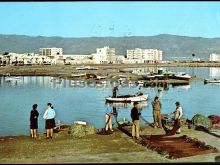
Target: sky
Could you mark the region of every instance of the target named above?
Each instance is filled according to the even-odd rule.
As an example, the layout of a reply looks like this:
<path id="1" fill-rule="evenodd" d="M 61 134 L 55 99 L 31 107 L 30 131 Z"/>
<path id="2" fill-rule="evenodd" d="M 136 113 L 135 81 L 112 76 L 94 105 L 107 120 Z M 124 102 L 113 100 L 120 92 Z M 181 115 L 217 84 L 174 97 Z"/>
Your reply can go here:
<path id="1" fill-rule="evenodd" d="M 174 2 L 172 1 L 161 2 L 153 1 L 123 1 L 119 2 L 107 1 L 103 2 L 93 1 L 81 2 L 79 1 L 71 2 L 65 1 L 67 2 L 0 2 L 0 34 L 12 34 L 34 36 L 50 36 L 73 37 L 99 37 L 112 36 L 116 37 L 123 36 L 152 36 L 162 34 L 169 34 L 185 36 L 200 37 L 211 38 L 220 37 L 220 2 L 216 1 L 209 2 L 197 1 Z"/>

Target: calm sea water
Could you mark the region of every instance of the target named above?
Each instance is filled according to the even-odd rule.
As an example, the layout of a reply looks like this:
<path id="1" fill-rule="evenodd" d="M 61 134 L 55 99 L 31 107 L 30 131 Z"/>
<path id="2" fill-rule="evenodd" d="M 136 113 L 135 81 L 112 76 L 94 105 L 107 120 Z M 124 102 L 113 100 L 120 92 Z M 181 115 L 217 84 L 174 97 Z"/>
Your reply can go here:
<path id="1" fill-rule="evenodd" d="M 28 77 L 22 77 L 22 79 L 16 82 L 5 82 L 4 78 L 0 76 L 0 97 L 1 101 L 0 106 L 0 136 L 15 135 L 29 135 L 29 116 L 33 104 L 38 104 L 38 110 L 40 114 L 38 122 L 39 122 L 39 132 L 44 132 L 45 121 L 42 116 L 46 108 L 47 102 L 51 102 L 54 106 L 56 113 L 57 113 L 56 120 L 60 120 L 66 124 L 70 124 L 77 120 L 82 120 L 87 122 L 98 128 L 103 128 L 105 124 L 104 110 L 105 104 L 105 97 L 112 95 L 112 84 L 102 85 L 89 84 L 81 85 L 74 85 L 73 81 L 63 80 L 61 84 L 51 82 L 52 77 L 44 77 L 30 76 Z M 142 114 L 145 119 L 151 122 L 153 122 L 151 102 L 156 95 L 159 96 L 162 103 L 162 113 L 169 113 L 175 110 L 175 101 L 180 101 L 183 108 L 184 117 L 191 119 L 195 114 L 200 113 L 206 115 L 212 115 L 210 114 L 220 115 L 220 105 L 219 101 L 220 95 L 220 85 L 212 84 L 208 84 L 204 85 L 203 81 L 193 81 L 190 85 L 175 87 L 169 86 L 169 89 L 158 92 L 157 88 L 141 88 L 141 91 L 149 94 L 149 99 L 142 108 Z M 207 78 L 216 78 L 220 77 L 220 68 L 195 68 L 173 67 L 167 69 L 175 71 L 182 71 L 198 77 Z M 121 104 L 117 106 L 119 120 L 125 118 L 130 120 L 130 110 L 132 106 L 131 104 Z M 124 86 L 119 88 L 119 94 L 134 94 L 138 91 L 138 87 L 134 86 Z"/>

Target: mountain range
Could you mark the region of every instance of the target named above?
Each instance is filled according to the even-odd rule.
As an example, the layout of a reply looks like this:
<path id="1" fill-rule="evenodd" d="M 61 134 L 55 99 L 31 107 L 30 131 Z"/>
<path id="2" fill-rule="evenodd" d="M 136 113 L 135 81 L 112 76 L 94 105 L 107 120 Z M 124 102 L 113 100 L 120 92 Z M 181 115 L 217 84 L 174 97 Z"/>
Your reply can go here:
<path id="1" fill-rule="evenodd" d="M 28 53 L 34 52 L 35 53 L 39 53 L 39 48 L 50 47 L 59 47 L 63 48 L 64 54 L 88 54 L 95 53 L 97 48 L 108 46 L 116 49 L 116 55 L 126 55 L 126 50 L 128 49 L 139 48 L 147 49 L 149 48 L 158 49 L 163 50 L 164 60 L 168 60 L 174 58 L 182 58 L 180 57 L 192 58 L 192 54 L 195 54 L 195 58 L 196 57 L 204 59 L 208 59 L 211 53 L 220 53 L 220 38 L 210 38 L 194 37 L 163 34 L 152 36 L 140 36 L 118 37 L 95 37 L 73 38 L 58 37 L 56 36 L 52 37 L 38 36 L 12 35 L 8 35 L 0 34 L 0 54 L 3 54 L 5 52 Z"/>

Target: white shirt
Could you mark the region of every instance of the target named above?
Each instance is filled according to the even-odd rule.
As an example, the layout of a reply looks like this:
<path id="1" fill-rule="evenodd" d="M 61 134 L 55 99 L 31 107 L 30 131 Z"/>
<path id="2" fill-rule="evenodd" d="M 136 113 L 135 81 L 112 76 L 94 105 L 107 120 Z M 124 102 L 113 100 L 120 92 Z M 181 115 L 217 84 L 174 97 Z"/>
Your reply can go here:
<path id="1" fill-rule="evenodd" d="M 174 112 L 175 116 L 175 119 L 180 119 L 181 118 L 183 114 L 182 111 L 182 107 L 179 106 Z"/>

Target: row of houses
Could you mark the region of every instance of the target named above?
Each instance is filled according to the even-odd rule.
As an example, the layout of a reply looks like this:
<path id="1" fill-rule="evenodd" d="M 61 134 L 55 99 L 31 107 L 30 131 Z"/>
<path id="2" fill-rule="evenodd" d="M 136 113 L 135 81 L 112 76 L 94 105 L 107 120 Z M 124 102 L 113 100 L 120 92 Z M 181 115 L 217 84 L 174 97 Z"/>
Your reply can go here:
<path id="1" fill-rule="evenodd" d="M 138 48 L 132 49 L 127 50 L 127 54 L 125 55 L 116 55 L 116 53 L 115 48 L 111 48 L 108 46 L 104 46 L 106 47 L 96 49 L 96 53 L 93 53 L 89 55 L 66 54 L 63 53 L 63 49 L 54 47 L 50 48 L 40 48 L 39 50 L 39 54 L 31 53 L 13 53 L 7 52 L 3 54 L 5 55 L 0 55 L 0 64 L 27 64 L 25 65 L 32 64 L 116 64 L 143 63 L 158 63 L 162 62 L 163 55 L 161 50 L 153 49 L 142 49 Z"/>

